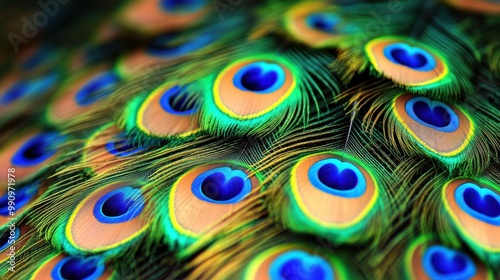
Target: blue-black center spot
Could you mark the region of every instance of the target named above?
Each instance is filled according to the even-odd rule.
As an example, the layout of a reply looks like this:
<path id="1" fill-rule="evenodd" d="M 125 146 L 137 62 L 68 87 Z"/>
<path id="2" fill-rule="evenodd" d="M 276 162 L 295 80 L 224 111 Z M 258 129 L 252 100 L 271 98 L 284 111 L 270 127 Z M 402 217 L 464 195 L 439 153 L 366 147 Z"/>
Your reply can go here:
<path id="1" fill-rule="evenodd" d="M 226 175 L 220 172 L 217 172 L 206 177 L 201 184 L 201 192 L 207 197 L 214 200 L 219 201 L 226 201 L 234 198 L 239 195 L 242 191 L 244 187 L 244 180 L 239 177 L 232 177 L 227 181 Z"/>
<path id="2" fill-rule="evenodd" d="M 422 101 L 418 101 L 413 104 L 413 109 L 417 117 L 421 120 L 426 123 L 440 128 L 445 127 L 449 125 L 451 121 L 451 116 L 449 112 L 443 107 L 438 105 L 431 108 L 426 102 Z"/>
<path id="3" fill-rule="evenodd" d="M 468 260 L 464 256 L 456 254 L 451 256 L 439 251 L 437 251 L 432 254 L 431 258 L 431 262 L 435 270 L 441 274 L 449 274 L 461 272 L 465 270 L 467 265 Z"/>
<path id="4" fill-rule="evenodd" d="M 93 259 L 89 260 L 84 259 L 80 258 L 71 258 L 64 263 L 60 268 L 60 274 L 64 279 L 73 280 L 79 280 L 84 279 L 90 276 L 96 272 L 97 268 L 97 261 Z"/>
<path id="5" fill-rule="evenodd" d="M 319 264 L 313 263 L 308 263 L 302 259 L 296 258 L 292 258 L 294 259 L 290 259 L 283 264 L 280 270 L 281 279 L 289 280 L 293 280 L 297 279 L 306 280 L 326 279 L 325 271 L 323 271 L 323 267 Z"/>
<path id="6" fill-rule="evenodd" d="M 472 188 L 467 188 L 463 193 L 463 197 L 466 204 L 472 209 L 487 216 L 492 218 L 496 218 L 500 216 L 500 204 L 499 200 L 492 195 L 488 194 L 481 196 L 476 189 Z"/>
<path id="7" fill-rule="evenodd" d="M 23 157 L 29 160 L 35 160 L 43 156 L 45 153 L 47 149 L 47 143 L 43 140 L 46 140 L 42 138 L 38 138 L 37 141 L 33 141 L 30 145 L 25 148 L 22 153 Z"/>
<path id="8" fill-rule="evenodd" d="M 391 51 L 391 56 L 399 63 L 408 67 L 413 68 L 419 68 L 425 66 L 428 62 L 427 58 L 422 54 L 418 52 L 411 53 L 407 50 L 403 48 L 396 48 Z"/>
<path id="9" fill-rule="evenodd" d="M 317 30 L 328 33 L 334 33 L 334 29 L 336 25 L 338 20 L 337 19 L 333 14 L 321 13 L 315 13 L 310 15 L 309 15 L 306 20 L 310 27 Z"/>
<path id="10" fill-rule="evenodd" d="M 106 199 L 102 206 L 101 210 L 103 215 L 109 217 L 116 217 L 121 216 L 127 213 L 134 205 L 135 201 L 133 197 L 122 192 L 119 192 Z"/>
<path id="11" fill-rule="evenodd" d="M 116 84 L 119 80 L 118 76 L 112 72 L 109 72 L 94 78 L 81 88 L 75 97 L 78 104 L 82 106 L 87 106 L 93 104 L 111 94 L 114 90 Z"/>
<path id="12" fill-rule="evenodd" d="M 126 140 L 118 140 L 113 142 L 113 147 L 116 152 L 121 153 L 125 153 L 130 151 L 136 148 L 130 142 Z"/>
<path id="13" fill-rule="evenodd" d="M 276 82 L 278 78 L 278 74 L 274 71 L 265 71 L 261 68 L 257 66 L 247 68 L 241 79 L 241 83 L 243 87 L 250 91 L 264 91 L 272 87 Z"/>
<path id="14" fill-rule="evenodd" d="M 327 163 L 320 167 L 318 171 L 318 177 L 321 182 L 327 186 L 331 188 L 344 191 L 354 189 L 358 183 L 358 179 L 355 172 L 350 169 L 344 169 L 340 173 L 337 166 L 331 163 Z"/>

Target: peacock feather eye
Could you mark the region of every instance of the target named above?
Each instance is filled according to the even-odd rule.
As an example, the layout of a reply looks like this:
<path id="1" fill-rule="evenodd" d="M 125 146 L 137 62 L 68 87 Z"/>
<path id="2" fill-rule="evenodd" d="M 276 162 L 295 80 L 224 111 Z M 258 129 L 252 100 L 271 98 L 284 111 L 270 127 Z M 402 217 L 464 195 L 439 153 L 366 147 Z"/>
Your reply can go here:
<path id="1" fill-rule="evenodd" d="M 0 152 L 0 167 L 6 170 L 9 168 L 15 168 L 16 183 L 20 183 L 28 180 L 39 174 L 53 163 L 57 157 L 58 153 L 58 148 L 65 142 L 65 137 L 56 132 L 46 131 L 48 132 L 28 131 L 7 145 Z M 7 172 L 0 175 L 0 183 L 8 183 Z"/>
<path id="2" fill-rule="evenodd" d="M 220 167 L 211 169 L 202 173 L 195 178 L 192 184 L 192 193 L 199 199 L 207 202 L 219 204 L 233 204 L 242 200 L 245 196 L 249 194 L 252 189 L 252 182 L 247 178 L 248 176 L 244 171 L 238 170 L 234 170 L 229 167 Z"/>
<path id="3" fill-rule="evenodd" d="M 196 24 L 203 20 L 209 11 L 208 5 L 208 1 L 204 0 L 135 0 L 128 4 L 118 15 L 118 19 L 119 23 L 123 24 L 137 31 L 150 34 L 157 34 L 161 32 L 177 30 L 183 30 Z"/>
<path id="4" fill-rule="evenodd" d="M 377 72 L 399 84 L 407 86 L 425 86 L 434 87 L 444 82 L 448 74 L 448 67 L 447 63 L 441 55 L 436 51 L 421 43 L 415 42 L 408 39 L 395 37 L 380 37 L 372 40 L 365 45 L 365 52 L 368 57 L 371 64 Z"/>
<path id="5" fill-rule="evenodd" d="M 143 209 L 147 203 L 142 195 L 142 191 L 129 182 L 118 182 L 109 184 L 99 188 L 86 196 L 76 207 L 72 212 L 70 217 L 65 226 L 65 234 L 69 244 L 63 244 L 71 250 L 78 252 L 101 252 L 113 249 L 119 250 L 132 242 L 136 238 L 142 234 L 149 224 L 145 218 Z M 99 239 L 94 237 L 99 235 Z"/>
<path id="6" fill-rule="evenodd" d="M 370 220 L 371 216 L 376 213 L 380 202 L 379 195 L 379 188 L 376 180 L 370 171 L 355 158 L 337 153 L 319 153 L 300 158 L 291 170 L 290 179 L 290 188 L 287 193 L 289 201 L 285 211 L 287 225 L 292 229 L 299 232 L 310 232 L 326 236 L 336 236 L 337 241 L 343 241 L 349 239 L 356 233 L 364 229 Z"/>
<path id="7" fill-rule="evenodd" d="M 313 249 L 308 246 L 298 243 L 292 243 L 274 246 L 260 253 L 251 260 L 244 271 L 244 279 L 263 279 L 274 280 L 293 279 L 316 280 L 347 279 L 346 269 L 338 259 L 332 256 L 327 257 L 316 254 Z"/>
<path id="8" fill-rule="evenodd" d="M 478 0 L 474 1 L 460 0 L 445 0 L 446 3 L 458 9 L 463 10 L 468 12 L 472 12 L 490 14 L 496 14 L 500 13 L 500 2 L 493 0 Z"/>
<path id="9" fill-rule="evenodd" d="M 85 151 L 83 155 L 83 161 L 95 174 L 102 174 L 115 168 L 132 156 L 141 154 L 141 153 L 146 147 L 138 145 L 129 138 L 120 130 L 115 126 L 111 124 L 104 126 L 96 131 L 89 139 L 85 145 Z"/>
<path id="10" fill-rule="evenodd" d="M 451 219 L 452 224 L 455 229 L 463 238 L 479 255 L 488 257 L 494 260 L 500 259 L 500 241 L 497 237 L 500 233 L 500 191 L 497 185 L 484 181 L 478 181 L 470 179 L 456 179 L 446 183 L 443 188 L 441 197 L 445 211 Z"/>
<path id="11" fill-rule="evenodd" d="M 464 252 L 441 245 L 432 243 L 425 237 L 420 237 L 411 244 L 406 253 L 405 262 L 405 270 L 409 279 L 473 279 L 477 280 L 482 279 L 488 280 L 493 279 L 491 272 L 484 265 L 472 258 Z"/>
<path id="12" fill-rule="evenodd" d="M 94 77 L 89 81 L 76 93 L 75 98 L 77 104 L 81 106 L 88 106 L 93 104 L 106 97 L 112 93 L 116 84 L 119 80 L 118 76 L 112 72 L 105 72 Z"/>
<path id="13" fill-rule="evenodd" d="M 116 85 L 120 82 L 121 78 L 118 74 L 112 71 L 108 71 L 103 67 L 99 67 L 86 72 L 79 75 L 65 83 L 54 97 L 49 105 L 47 116 L 50 122 L 57 124 L 64 124 L 77 118 L 81 115 L 99 106 L 103 99 L 111 95 L 116 89 Z"/>
<path id="14" fill-rule="evenodd" d="M 398 95 L 394 100 L 392 108 L 397 120 L 410 135 L 419 146 L 423 147 L 424 151 L 430 155 L 452 160 L 451 159 L 458 156 L 467 148 L 474 134 L 474 123 L 464 111 L 457 107 L 423 97 L 415 97 L 409 94 Z"/>
<path id="15" fill-rule="evenodd" d="M 52 271 L 51 275 L 53 279 L 61 280 L 66 279 L 98 279 L 104 272 L 105 268 L 104 264 L 100 263 L 98 258 L 88 257 L 90 258 L 70 257 L 65 257 L 63 260 L 59 261 Z"/>
<path id="16" fill-rule="evenodd" d="M 318 47 L 333 46 L 339 42 L 347 32 L 344 27 L 344 26 L 336 12 L 336 8 L 325 2 L 307 2 L 298 4 L 292 7 L 285 15 L 284 21 L 285 27 L 289 34 L 299 41 L 313 47 Z"/>
<path id="17" fill-rule="evenodd" d="M 215 77 L 215 81 L 210 80 L 212 90 L 204 89 L 204 100 L 200 126 L 213 133 L 224 132 L 228 129 L 242 135 L 268 132 L 282 121 L 288 113 L 292 114 L 299 110 L 299 104 L 304 101 L 303 93 L 297 87 L 298 72 L 288 61 L 277 56 L 259 55 L 238 60 L 228 65 Z"/>
<path id="18" fill-rule="evenodd" d="M 137 154 L 143 150 L 143 147 L 139 147 L 130 142 L 127 138 L 125 134 L 126 133 L 121 133 L 117 135 L 112 139 L 106 143 L 106 150 L 111 154 L 117 157 L 125 157 Z"/>
<path id="19" fill-rule="evenodd" d="M 64 280 L 62 279 L 85 280 L 95 279 L 98 280 L 113 279 L 113 271 L 107 268 L 102 257 L 96 256 L 79 257 L 73 256 L 67 256 L 63 254 L 56 254 L 48 257 L 34 273 L 30 279 L 32 280 L 45 279 Z"/>
<path id="20" fill-rule="evenodd" d="M 213 88 L 213 97 L 216 107 L 224 114 L 231 118 L 240 119 L 252 119 L 257 118 L 273 111 L 279 110 L 283 103 L 290 101 L 290 97 L 296 90 L 296 82 L 293 71 L 290 65 L 284 61 L 275 60 L 265 57 L 260 58 L 249 58 L 234 62 L 228 66 L 218 75 Z"/>
<path id="21" fill-rule="evenodd" d="M 129 186 L 124 187 L 110 192 L 100 198 L 95 205 L 94 210 L 94 215 L 97 220 L 102 223 L 121 223 L 132 220 L 141 213 L 145 203 L 140 191 Z"/>
<path id="22" fill-rule="evenodd" d="M 197 94 L 192 93 L 189 89 L 172 82 L 166 82 L 153 91 L 144 99 L 137 99 L 130 103 L 127 119 L 127 129 L 138 129 L 142 133 L 151 137 L 164 138 L 184 138 L 196 134 L 199 129 L 197 119 L 199 103 Z"/>
<path id="23" fill-rule="evenodd" d="M 221 218 L 230 216 L 240 205 L 244 203 L 250 192 L 260 185 L 260 180 L 259 175 L 251 175 L 251 171 L 248 166 L 237 162 L 222 162 L 220 163 L 203 165 L 195 168 L 182 175 L 174 184 L 169 192 L 168 205 L 168 217 L 164 219 L 163 224 L 166 231 L 169 242 L 178 244 L 182 246 L 190 244 L 202 236 L 209 230 L 222 227 L 224 223 Z"/>

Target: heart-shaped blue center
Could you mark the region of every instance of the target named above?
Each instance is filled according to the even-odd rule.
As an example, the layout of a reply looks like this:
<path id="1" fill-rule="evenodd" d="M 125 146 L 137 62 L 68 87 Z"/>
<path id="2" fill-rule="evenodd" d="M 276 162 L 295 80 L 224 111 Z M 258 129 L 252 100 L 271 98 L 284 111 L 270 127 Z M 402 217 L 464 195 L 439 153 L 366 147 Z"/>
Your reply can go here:
<path id="1" fill-rule="evenodd" d="M 208 0 L 161 0 L 160 2 L 160 6 L 165 10 L 170 12 L 181 13 L 190 13 L 198 10 L 202 8 L 206 5 L 207 1 Z"/>
<path id="2" fill-rule="evenodd" d="M 482 188 L 475 184 L 470 182 L 460 185 L 455 191 L 455 199 L 457 203 L 465 212 L 479 220 L 495 225 L 500 226 L 500 195 L 497 193 L 487 188 Z"/>
<path id="3" fill-rule="evenodd" d="M 97 257 L 90 257 L 86 258 L 78 257 L 72 257 L 68 256 L 63 259 L 57 263 L 51 273 L 52 279 L 59 280 L 67 279 L 76 280 L 83 280 L 98 279 L 104 273 L 105 267 L 102 260 Z"/>
<path id="4" fill-rule="evenodd" d="M 177 85 L 165 91 L 165 92 L 161 97 L 159 102 L 163 109 L 167 112 L 171 114 L 180 115 L 190 115 L 196 113 L 198 110 L 196 103 L 194 99 L 190 97 L 185 87 L 182 87 Z"/>
<path id="5" fill-rule="evenodd" d="M 358 183 L 357 174 L 351 169 L 344 169 L 340 173 L 337 166 L 331 163 L 327 163 L 320 167 L 318 171 L 318 177 L 321 182 L 327 186 L 334 189 L 341 190 L 351 190 L 355 188 Z"/>
<path id="6" fill-rule="evenodd" d="M 334 34 L 335 32 L 336 25 L 337 25 L 339 21 L 339 17 L 336 15 L 332 13 L 313 13 L 306 17 L 306 22 L 308 26 L 319 31 L 321 31 L 327 33 Z"/>
<path id="7" fill-rule="evenodd" d="M 0 215 L 2 216 L 9 217 L 9 214 L 16 211 L 11 209 L 13 205 L 9 205 L 9 201 L 16 203 L 14 209 L 18 210 L 25 206 L 38 192 L 38 187 L 40 183 L 36 182 L 17 188 L 14 195 L 7 192 L 0 197 Z"/>
<path id="8" fill-rule="evenodd" d="M 20 231 L 18 227 L 17 227 L 13 230 L 15 231 L 12 231 L 8 228 L 4 231 L 0 237 L 0 252 L 2 252 L 7 248 L 13 245 L 14 247 L 15 245 L 15 240 L 16 242 L 20 235 Z"/>
<path id="9" fill-rule="evenodd" d="M 56 147 L 60 143 L 63 138 L 58 134 L 54 132 L 45 132 L 36 135 L 25 142 L 16 152 L 11 159 L 11 163 L 14 165 L 23 167 L 32 166 L 39 164 L 46 160 L 57 152 Z"/>
<path id="10" fill-rule="evenodd" d="M 195 178 L 192 185 L 193 194 L 200 199 L 213 203 L 224 204 L 232 204 L 240 201 L 252 190 L 251 181 L 246 173 L 240 170 L 229 168 L 231 167 L 219 167 L 204 172 Z"/>
<path id="11" fill-rule="evenodd" d="M 308 254 L 310 253 L 300 250 L 292 250 L 283 253 L 273 260 L 269 267 L 269 271 L 270 279 L 277 280 L 292 280 L 296 279 L 307 280 L 320 280 L 322 279 L 327 280 L 334 279 L 334 273 L 330 264 L 323 258 L 319 256 Z"/>
<path id="12" fill-rule="evenodd" d="M 143 147 L 137 146 L 132 143 L 127 139 L 125 134 L 123 133 L 122 133 L 117 135 L 114 139 L 106 143 L 106 150 L 110 153 L 118 157 L 124 157 L 133 155 L 138 153 L 144 149 Z"/>
<path id="13" fill-rule="evenodd" d="M 423 267 L 428 276 L 432 279 L 471 279 L 476 273 L 476 267 L 472 259 L 464 253 L 439 245 L 432 245 L 423 253 Z"/>
<path id="14" fill-rule="evenodd" d="M 81 106 L 89 106 L 113 93 L 116 85 L 120 80 L 119 76 L 112 72 L 106 72 L 97 76 L 93 78 L 88 82 L 76 93 L 75 98 L 76 103 Z"/>
<path id="15" fill-rule="evenodd" d="M 404 43 L 392 43 L 394 44 L 387 45 L 384 49 L 384 54 L 387 59 L 396 64 L 402 65 L 414 70 L 426 72 L 431 71 L 436 67 L 436 61 L 434 57 L 426 50 L 422 48 L 415 46 L 410 46 Z"/>
<path id="16" fill-rule="evenodd" d="M 449 125 L 451 121 L 451 117 L 447 110 L 443 107 L 438 105 L 433 106 L 431 110 L 430 105 L 423 101 L 419 101 L 414 103 L 413 108 L 416 115 L 419 119 L 431 125 L 438 127 L 445 127 Z"/>
<path id="17" fill-rule="evenodd" d="M 406 102 L 405 109 L 409 116 L 420 124 L 442 132 L 452 132 L 457 130 L 459 126 L 459 119 L 457 114 L 447 105 L 441 102 L 429 99 L 425 97 L 414 97 Z"/>
<path id="18" fill-rule="evenodd" d="M 93 210 L 96 219 L 104 223 L 122 223 L 131 220 L 140 214 L 144 206 L 145 202 L 141 192 L 139 189 L 135 189 L 129 186 L 126 186 L 109 192 L 100 198 L 96 203 Z"/>
<path id="19" fill-rule="evenodd" d="M 236 74 L 233 79 L 233 83 L 238 89 L 252 92 L 262 94 L 270 93 L 275 91 L 282 87 L 285 81 L 285 71 L 279 64 L 261 61 L 251 63 L 241 68 Z"/>
<path id="20" fill-rule="evenodd" d="M 311 166 L 308 172 L 308 176 L 311 184 L 321 190 L 334 195 L 345 197 L 359 197 L 366 191 L 366 180 L 358 167 L 348 162 L 343 162 L 337 159 L 330 158 L 328 159 L 320 160 Z"/>

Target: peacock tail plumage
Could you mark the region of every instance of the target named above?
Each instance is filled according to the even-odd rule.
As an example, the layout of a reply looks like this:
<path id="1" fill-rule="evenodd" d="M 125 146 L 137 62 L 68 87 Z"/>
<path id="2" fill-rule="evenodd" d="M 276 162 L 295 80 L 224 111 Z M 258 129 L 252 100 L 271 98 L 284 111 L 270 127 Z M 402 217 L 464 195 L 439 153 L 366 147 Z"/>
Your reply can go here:
<path id="1" fill-rule="evenodd" d="M 435 280 L 500 279 L 500 3 L 492 0 L 376 0 L 372 1 L 322 0 L 165 0 L 91 1 L 42 0 L 38 1 L 3 1 L 1 29 L 7 36 L 0 49 L 0 279 L 270 279 L 275 280 L 316 279 L 430 279 Z"/>

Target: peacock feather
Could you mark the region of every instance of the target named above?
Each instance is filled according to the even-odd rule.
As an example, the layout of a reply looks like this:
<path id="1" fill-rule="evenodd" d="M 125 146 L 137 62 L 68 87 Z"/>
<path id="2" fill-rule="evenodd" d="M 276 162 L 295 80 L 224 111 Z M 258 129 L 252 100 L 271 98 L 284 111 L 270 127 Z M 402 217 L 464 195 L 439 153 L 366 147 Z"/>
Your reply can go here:
<path id="1" fill-rule="evenodd" d="M 0 10 L 1 28 L 7 38 L 0 46 L 0 279 L 207 279 L 332 280 L 347 279 L 500 280 L 500 12 L 499 1 L 438 0 L 353 0 L 139 0 L 85 1 L 43 0 L 34 1 L 4 1 Z"/>

